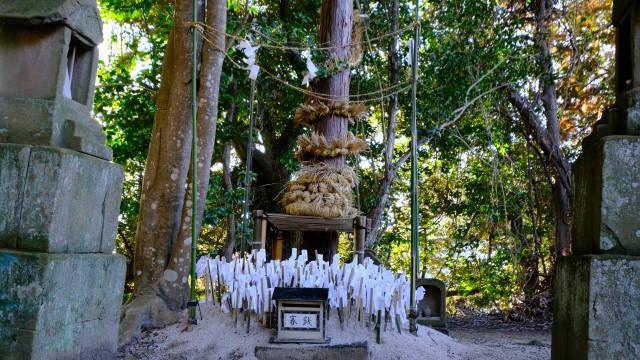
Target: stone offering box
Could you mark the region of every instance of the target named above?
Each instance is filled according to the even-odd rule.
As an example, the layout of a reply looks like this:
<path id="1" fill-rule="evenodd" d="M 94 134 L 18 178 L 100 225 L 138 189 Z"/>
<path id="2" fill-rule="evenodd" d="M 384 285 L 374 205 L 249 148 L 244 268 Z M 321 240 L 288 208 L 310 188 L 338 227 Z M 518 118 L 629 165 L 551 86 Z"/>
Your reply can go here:
<path id="1" fill-rule="evenodd" d="M 325 327 L 326 307 L 328 295 L 328 289 L 324 288 L 285 288 L 277 287 L 274 291 L 272 298 L 276 303 L 277 324 L 276 331 L 276 336 L 269 341 L 276 343 L 326 343 L 331 340 L 325 337 Z"/>
<path id="2" fill-rule="evenodd" d="M 425 290 L 424 298 L 417 304 L 418 310 L 418 315 L 417 322 L 422 325 L 426 325 L 442 332 L 447 332 L 446 315 L 446 287 L 443 281 L 436 279 L 420 279 L 417 283 L 417 288 L 423 287 Z"/>

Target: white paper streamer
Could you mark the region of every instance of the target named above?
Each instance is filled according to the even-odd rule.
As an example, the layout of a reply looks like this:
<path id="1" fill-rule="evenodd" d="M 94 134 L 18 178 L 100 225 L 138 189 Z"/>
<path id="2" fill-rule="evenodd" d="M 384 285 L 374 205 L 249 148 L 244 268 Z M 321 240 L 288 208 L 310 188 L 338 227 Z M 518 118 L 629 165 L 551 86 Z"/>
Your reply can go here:
<path id="1" fill-rule="evenodd" d="M 229 312 L 238 309 L 248 310 L 261 316 L 273 309 L 275 305 L 271 299 L 275 287 L 319 287 L 328 288 L 328 300 L 330 308 L 346 308 L 351 305 L 351 313 L 355 313 L 357 307 L 361 306 L 364 312 L 370 314 L 388 311 L 393 318 L 398 315 L 401 323 L 406 324 L 409 305 L 409 284 L 405 273 L 395 274 L 383 266 L 375 265 L 370 258 L 366 258 L 363 264 L 359 264 L 355 261 L 340 265 L 338 254 L 334 256 L 331 263 L 326 263 L 320 255 L 315 261 L 308 262 L 307 250 L 302 250 L 298 256 L 298 250 L 293 247 L 291 258 L 281 261 L 266 261 L 266 252 L 262 250 L 255 252 L 243 259 L 236 254 L 230 262 L 219 256 L 215 258 L 201 257 L 196 264 L 196 273 L 200 277 L 210 276 L 212 287 L 223 312 Z M 421 301 L 425 295 L 424 287 L 416 289 L 416 302 Z"/>

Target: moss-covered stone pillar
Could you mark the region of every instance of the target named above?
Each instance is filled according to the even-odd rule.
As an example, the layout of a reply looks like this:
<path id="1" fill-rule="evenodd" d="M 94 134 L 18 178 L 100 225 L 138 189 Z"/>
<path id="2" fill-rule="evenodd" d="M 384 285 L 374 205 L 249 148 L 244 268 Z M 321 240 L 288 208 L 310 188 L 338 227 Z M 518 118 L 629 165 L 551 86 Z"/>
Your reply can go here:
<path id="1" fill-rule="evenodd" d="M 100 125 L 90 117 L 97 66 L 97 46 L 102 40 L 101 23 L 95 0 L 4 0 L 0 5 L 0 135 L 0 359 L 110 358 L 115 354 L 125 271 L 125 259 L 113 252 L 122 185 L 123 169 L 111 161 L 111 149 L 106 146 Z"/>
<path id="2" fill-rule="evenodd" d="M 593 132 L 583 142 L 583 152 L 573 165 L 574 187 L 574 219 L 572 237 L 572 256 L 559 259 L 554 287 L 554 318 L 552 342 L 552 359 L 640 359 L 640 4 L 635 0 L 614 0 L 613 22 L 617 29 L 616 53 L 616 84 L 617 102 L 593 128 Z"/>

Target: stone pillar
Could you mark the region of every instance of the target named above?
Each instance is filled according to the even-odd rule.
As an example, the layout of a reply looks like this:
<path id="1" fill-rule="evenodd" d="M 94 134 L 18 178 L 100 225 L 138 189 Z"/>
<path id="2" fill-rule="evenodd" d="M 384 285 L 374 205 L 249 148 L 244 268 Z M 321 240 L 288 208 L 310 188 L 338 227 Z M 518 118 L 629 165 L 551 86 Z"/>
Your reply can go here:
<path id="1" fill-rule="evenodd" d="M 100 126 L 90 115 L 97 67 L 97 44 L 102 41 L 101 24 L 95 0 L 27 1 L 5 0 L 0 3 L 0 131 L 0 275 L 0 359 L 28 359 L 107 358 L 115 356 L 125 271 L 125 259 L 114 252 L 123 174 L 122 168 L 111 161 L 111 149 L 105 146 Z"/>
<path id="2" fill-rule="evenodd" d="M 634 0 L 615 0 L 613 20 L 617 30 L 616 53 L 616 106 L 606 111 L 602 119 L 595 124 L 591 135 L 583 141 L 583 152 L 573 165 L 574 219 L 572 235 L 572 256 L 559 259 L 554 287 L 554 319 L 552 341 L 552 359 L 625 359 L 640 358 L 640 4 Z"/>

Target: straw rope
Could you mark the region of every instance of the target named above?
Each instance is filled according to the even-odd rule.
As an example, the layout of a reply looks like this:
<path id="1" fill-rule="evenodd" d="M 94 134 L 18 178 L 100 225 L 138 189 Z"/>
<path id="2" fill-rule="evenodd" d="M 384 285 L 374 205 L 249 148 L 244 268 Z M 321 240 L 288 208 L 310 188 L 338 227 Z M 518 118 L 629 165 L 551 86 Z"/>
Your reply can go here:
<path id="1" fill-rule="evenodd" d="M 312 164 L 303 167 L 294 175 L 295 179 L 289 182 L 282 200 L 286 213 L 292 215 L 316 216 L 325 218 L 346 217 L 352 217 L 358 215 L 358 210 L 353 207 L 353 194 L 352 190 L 359 182 L 357 175 L 349 166 L 340 169 L 324 164 Z"/>
<path id="2" fill-rule="evenodd" d="M 332 102 L 325 103 L 317 101 L 301 105 L 296 111 L 294 117 L 294 123 L 297 125 L 303 125 L 310 126 L 327 116 L 337 116 L 347 118 L 349 119 L 350 124 L 352 124 L 357 120 L 363 120 L 367 114 L 367 108 L 364 104 L 360 103 Z"/>
<path id="3" fill-rule="evenodd" d="M 297 141 L 296 157 L 300 162 L 308 161 L 314 158 L 328 158 L 340 156 L 345 156 L 356 155 L 369 148 L 367 143 L 349 131 L 345 136 L 328 141 L 323 135 L 314 132 L 310 135 L 301 135 Z"/>

